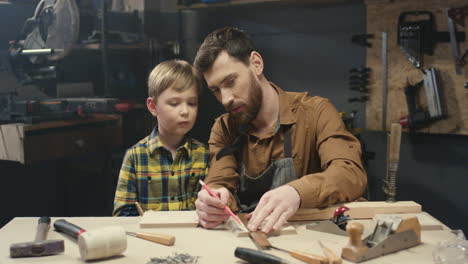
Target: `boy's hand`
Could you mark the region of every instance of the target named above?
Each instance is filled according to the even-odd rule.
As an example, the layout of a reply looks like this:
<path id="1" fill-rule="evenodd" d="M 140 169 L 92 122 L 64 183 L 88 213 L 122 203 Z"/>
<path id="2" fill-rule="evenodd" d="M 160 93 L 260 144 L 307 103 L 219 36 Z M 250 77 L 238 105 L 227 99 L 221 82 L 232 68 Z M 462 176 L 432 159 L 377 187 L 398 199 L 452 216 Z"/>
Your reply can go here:
<path id="1" fill-rule="evenodd" d="M 296 212 L 300 204 L 300 197 L 296 189 L 288 185 L 284 185 L 265 193 L 261 198 L 249 221 L 248 228 L 251 231 L 256 231 L 261 226 L 261 231 L 267 233 L 271 231 L 280 229 L 290 216 L 291 216 Z"/>
<path id="2" fill-rule="evenodd" d="M 220 198 L 215 198 L 211 196 L 204 188 L 198 194 L 198 198 L 195 203 L 197 215 L 198 215 L 201 226 L 205 228 L 214 228 L 226 221 L 230 216 L 224 209 L 225 203 L 226 205 L 230 197 L 230 192 L 225 188 L 221 188 L 217 189 L 212 189 L 213 191 Z"/>

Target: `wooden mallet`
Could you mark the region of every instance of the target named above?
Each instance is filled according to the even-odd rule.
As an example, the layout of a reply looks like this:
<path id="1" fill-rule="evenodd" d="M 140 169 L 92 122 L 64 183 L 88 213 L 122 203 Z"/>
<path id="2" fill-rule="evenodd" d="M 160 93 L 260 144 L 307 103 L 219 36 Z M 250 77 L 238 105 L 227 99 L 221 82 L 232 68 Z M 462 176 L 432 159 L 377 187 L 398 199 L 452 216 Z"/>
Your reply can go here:
<path id="1" fill-rule="evenodd" d="M 87 231 L 63 219 L 61 219 L 54 222 L 54 228 L 58 231 L 60 231 L 77 239 L 81 257 L 84 261 L 107 258 L 119 255 L 125 251 L 127 246 L 127 239 L 124 228 L 117 226 L 111 226 L 94 230 Z"/>

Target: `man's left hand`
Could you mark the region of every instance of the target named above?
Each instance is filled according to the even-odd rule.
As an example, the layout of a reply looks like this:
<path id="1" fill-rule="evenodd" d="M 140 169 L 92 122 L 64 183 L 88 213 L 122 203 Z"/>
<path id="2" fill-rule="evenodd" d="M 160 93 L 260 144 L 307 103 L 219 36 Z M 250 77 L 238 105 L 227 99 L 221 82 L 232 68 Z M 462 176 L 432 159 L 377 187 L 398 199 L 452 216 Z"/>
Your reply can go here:
<path id="1" fill-rule="evenodd" d="M 262 196 L 249 221 L 248 228 L 251 231 L 256 231 L 260 226 L 262 232 L 268 233 L 272 230 L 279 230 L 283 225 L 297 210 L 300 204 L 300 195 L 294 188 L 288 185 L 284 185 L 282 186 L 267 192 Z"/>

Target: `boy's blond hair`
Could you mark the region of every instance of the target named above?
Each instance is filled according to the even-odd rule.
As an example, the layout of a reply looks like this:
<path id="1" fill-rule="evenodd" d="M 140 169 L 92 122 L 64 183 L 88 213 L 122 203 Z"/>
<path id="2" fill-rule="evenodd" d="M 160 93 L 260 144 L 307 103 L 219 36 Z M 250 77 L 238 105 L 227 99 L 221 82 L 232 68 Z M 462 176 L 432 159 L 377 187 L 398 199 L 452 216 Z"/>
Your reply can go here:
<path id="1" fill-rule="evenodd" d="M 179 92 L 184 91 L 190 88 L 194 85 L 196 86 L 197 94 L 200 95 L 202 86 L 202 80 L 200 75 L 196 69 L 188 62 L 181 60 L 169 60 L 160 63 L 153 69 L 148 78 L 148 95 L 154 99 L 152 100 L 157 100 L 157 99 L 161 93 L 170 88 L 174 89 Z"/>

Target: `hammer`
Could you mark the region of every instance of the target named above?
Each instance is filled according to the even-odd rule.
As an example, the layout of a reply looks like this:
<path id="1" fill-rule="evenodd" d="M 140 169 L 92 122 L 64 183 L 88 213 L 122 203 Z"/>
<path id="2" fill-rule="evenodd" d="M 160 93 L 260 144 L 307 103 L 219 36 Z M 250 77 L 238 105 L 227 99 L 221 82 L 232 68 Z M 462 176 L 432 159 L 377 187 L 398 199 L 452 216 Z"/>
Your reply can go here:
<path id="1" fill-rule="evenodd" d="M 46 256 L 60 253 L 64 252 L 64 240 L 45 240 L 49 229 L 50 221 L 50 217 L 40 217 L 38 222 L 35 239 L 31 242 L 19 243 L 12 244 L 10 247 L 10 255 L 12 258 L 25 257 L 31 257 Z"/>
<path id="2" fill-rule="evenodd" d="M 62 232 L 78 240 L 78 244 L 80 252 L 81 258 L 86 261 L 111 257 L 119 255 L 125 251 L 127 246 L 127 239 L 125 231 L 121 226 L 111 226 L 94 230 L 87 231 L 63 219 L 61 219 L 54 222 L 54 228 L 58 231 Z"/>

